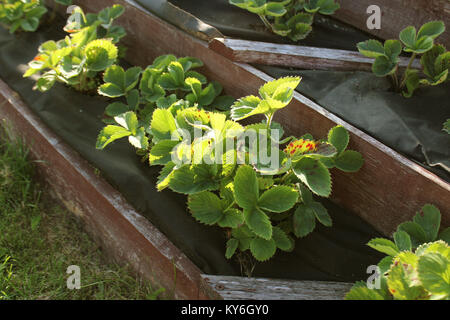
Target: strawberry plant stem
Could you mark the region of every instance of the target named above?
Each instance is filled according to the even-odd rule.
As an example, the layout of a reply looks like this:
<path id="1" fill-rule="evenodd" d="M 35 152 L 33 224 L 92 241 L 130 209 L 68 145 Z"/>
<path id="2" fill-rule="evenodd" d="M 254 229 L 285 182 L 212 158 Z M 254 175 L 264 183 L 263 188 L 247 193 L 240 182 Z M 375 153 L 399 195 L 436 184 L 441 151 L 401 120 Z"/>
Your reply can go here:
<path id="1" fill-rule="evenodd" d="M 266 27 L 270 30 L 272 30 L 272 26 L 265 16 L 263 15 L 259 15 L 260 18 Z"/>
<path id="2" fill-rule="evenodd" d="M 397 76 L 397 72 L 396 72 L 391 75 L 394 83 L 395 88 L 398 92 L 400 90 L 399 85 L 398 77 Z"/>
<path id="3" fill-rule="evenodd" d="M 413 53 L 406 69 L 403 76 L 402 81 L 400 85 L 399 89 L 403 88 L 406 82 L 408 70 L 410 69 L 415 58 L 417 54 L 415 53 Z"/>

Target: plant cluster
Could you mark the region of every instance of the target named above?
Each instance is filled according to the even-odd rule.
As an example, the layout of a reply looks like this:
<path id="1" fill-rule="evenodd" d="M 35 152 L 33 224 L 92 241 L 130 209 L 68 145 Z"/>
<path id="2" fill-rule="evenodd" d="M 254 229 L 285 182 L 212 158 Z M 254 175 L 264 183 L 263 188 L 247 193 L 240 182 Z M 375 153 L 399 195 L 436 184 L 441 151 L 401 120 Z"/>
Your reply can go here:
<path id="1" fill-rule="evenodd" d="M 48 91 L 57 82 L 61 82 L 83 92 L 90 92 L 98 87 L 99 73 L 105 70 L 116 62 L 119 56 L 119 49 L 116 44 L 126 33 L 122 27 L 113 25 L 114 20 L 124 13 L 124 8 L 118 4 L 104 9 L 97 14 L 85 14 L 80 7 L 76 7 L 69 18 L 64 29 L 69 35 L 58 41 L 48 41 L 39 46 L 39 54 L 28 64 L 28 68 L 23 77 L 29 77 L 38 73 L 36 85 L 37 89 L 43 92 Z"/>
<path id="2" fill-rule="evenodd" d="M 383 44 L 377 40 L 368 40 L 357 44 L 359 52 L 369 58 L 375 58 L 372 68 L 373 73 L 379 77 L 392 76 L 396 90 L 402 91 L 404 97 L 411 97 L 416 89 L 422 86 L 433 86 L 441 84 L 449 79 L 448 75 L 450 66 L 450 54 L 443 45 L 435 44 L 434 40 L 445 31 L 445 24 L 441 21 L 432 21 L 423 25 L 417 33 L 416 27 L 410 26 L 401 31 L 399 37 L 400 41 L 394 39 L 386 40 Z M 397 76 L 398 70 L 399 56 L 403 51 L 411 54 L 409 63 L 401 79 Z M 421 55 L 420 63 L 422 67 L 423 76 L 419 70 L 412 68 L 413 63 L 418 55 Z"/>
<path id="3" fill-rule="evenodd" d="M 388 255 L 380 261 L 378 265 L 380 272 L 380 289 L 369 289 L 365 282 L 357 282 L 346 296 L 347 300 L 423 300 L 450 299 L 450 246 L 450 228 L 446 228 L 439 233 L 441 218 L 439 210 L 434 205 L 426 205 L 414 216 L 413 221 L 404 222 L 398 226 L 397 231 L 393 234 L 394 242 L 388 239 L 378 238 L 371 240 L 368 245 L 378 251 Z"/>
<path id="4" fill-rule="evenodd" d="M 0 24 L 5 25 L 12 34 L 18 30 L 22 30 L 28 32 L 35 32 L 39 26 L 42 16 L 48 12 L 42 0 L 0 0 Z"/>
<path id="5" fill-rule="evenodd" d="M 315 14 L 318 13 L 326 15 L 333 15 L 341 6 L 334 0 L 283 0 L 277 1 L 255 0 L 229 0 L 230 4 L 240 7 L 258 15 L 268 29 L 281 36 L 288 37 L 295 42 L 306 38 L 311 32 Z"/>
<path id="6" fill-rule="evenodd" d="M 227 239 L 226 257 L 231 258 L 238 249 L 243 252 L 249 250 L 257 261 L 265 261 L 272 257 L 278 249 L 289 251 L 295 246 L 292 234 L 302 238 L 314 230 L 316 221 L 331 227 L 332 221 L 325 207 L 314 199 L 313 194 L 328 197 L 331 192 L 331 177 L 328 169 L 335 167 L 348 172 L 357 171 L 363 164 L 362 156 L 354 151 L 346 150 L 349 140 L 348 132 L 341 125 L 330 130 L 327 140 L 316 141 L 309 133 L 300 138 L 289 137 L 282 140 L 282 126 L 272 121 L 275 112 L 287 106 L 291 100 L 301 78 L 282 78 L 265 84 L 259 89 L 260 97 L 250 96 L 237 100 L 231 108 L 231 120 L 227 117 L 229 112 L 215 112 L 204 109 L 216 105 L 211 96 L 202 107 L 200 79 L 191 76 L 183 79 L 173 70 L 169 72 L 162 82 L 144 81 L 151 86 L 158 83 L 161 87 L 180 78 L 175 88 L 189 90 L 184 99 L 155 96 L 154 88 L 149 94 L 157 104 L 152 112 L 141 117 L 124 104 L 109 107 L 115 121 L 119 126 L 106 126 L 99 135 L 97 147 L 101 149 L 114 140 L 129 136 L 129 142 L 143 153 L 147 153 L 151 165 L 163 166 L 157 184 L 157 190 L 169 189 L 176 192 L 188 195 L 188 207 L 194 218 L 205 225 L 216 225 L 224 229 Z M 276 147 L 264 151 L 277 155 L 279 166 L 261 161 L 259 151 L 264 149 L 264 142 L 274 142 Z M 120 90 L 110 88 L 112 84 L 120 84 L 105 73 L 106 84 L 100 87 L 99 93 L 109 92 L 109 96 L 126 94 L 126 85 Z M 262 122 L 244 126 L 235 121 L 262 113 L 266 117 Z M 249 139 L 239 147 L 237 142 L 250 131 L 257 132 L 256 139 Z M 164 56 L 157 59 L 149 70 L 153 70 L 158 63 L 168 58 Z M 126 78 L 126 72 L 118 68 L 122 80 Z M 137 77 L 131 77 L 129 83 L 137 83 Z M 200 137 L 195 134 L 196 129 L 202 133 Z M 271 131 L 279 132 L 272 137 Z"/>
<path id="7" fill-rule="evenodd" d="M 158 108 L 167 110 L 175 104 L 180 108 L 186 108 L 195 106 L 211 110 L 215 109 L 225 111 L 229 109 L 234 100 L 231 96 L 222 95 L 223 87 L 216 81 L 209 82 L 205 76 L 194 70 L 204 65 L 198 58 L 188 57 L 178 58 L 170 54 L 161 56 L 155 59 L 152 64 L 143 70 L 139 67 L 133 67 L 126 70 L 117 65 L 113 65 L 104 72 L 104 83 L 98 89 L 98 94 L 112 98 L 122 97 L 123 101 L 114 102 L 107 106 L 105 113 L 108 118 L 104 120 L 109 125 L 104 128 L 97 139 L 97 148 L 102 149 L 115 140 L 125 137 L 129 139 L 130 143 L 137 148 L 139 153 L 148 154 L 149 142 L 153 134 L 149 126 L 154 110 Z M 166 125 L 163 119 L 162 126 Z"/>

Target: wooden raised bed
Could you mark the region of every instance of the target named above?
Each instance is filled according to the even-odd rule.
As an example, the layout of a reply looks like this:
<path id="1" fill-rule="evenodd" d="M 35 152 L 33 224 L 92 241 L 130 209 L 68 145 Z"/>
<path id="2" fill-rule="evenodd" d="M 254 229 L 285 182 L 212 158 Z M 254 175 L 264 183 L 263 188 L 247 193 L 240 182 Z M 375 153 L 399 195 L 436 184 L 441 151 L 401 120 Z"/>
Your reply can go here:
<path id="1" fill-rule="evenodd" d="M 40 122 L 16 94 L 4 82 L 0 81 L 0 108 L 2 117 L 13 123 L 17 133 L 23 135 L 36 158 L 44 161 L 40 169 L 47 181 L 66 206 L 84 220 L 91 231 L 117 260 L 129 262 L 135 270 L 169 290 L 173 289 L 173 297 L 183 299 L 198 299 L 231 297 L 228 293 L 220 295 L 219 291 L 238 291 L 234 285 L 227 290 L 222 281 L 233 283 L 242 281 L 242 286 L 251 281 L 262 283 L 268 280 L 246 280 L 242 278 L 230 278 L 203 276 L 197 267 L 146 219 L 141 216 L 107 183 L 95 175 L 93 168 Z M 390 235 L 398 224 L 411 218 L 424 203 L 433 203 L 441 209 L 443 226 L 450 226 L 450 185 L 433 174 L 332 114 L 296 92 L 292 105 L 280 112 L 276 120 L 284 125 L 289 134 L 297 135 L 309 132 L 316 136 L 325 136 L 329 128 L 337 124 L 343 125 L 351 134 L 351 148 L 362 153 L 366 161 L 364 167 L 356 174 L 333 173 L 334 189 L 331 200 L 360 216 L 385 235 Z M 125 27 L 128 33 L 123 43 L 129 48 L 128 61 L 136 65 L 147 66 L 157 56 L 170 53 L 180 56 L 196 56 L 206 64 L 202 71 L 209 79 L 221 82 L 227 93 L 236 97 L 255 93 L 262 84 L 272 79 L 267 75 L 248 65 L 234 62 L 208 48 L 208 43 L 195 38 L 156 17 L 132 1 L 126 0 L 73 1 L 88 11 L 95 12 L 114 3 L 122 4 L 126 10 L 118 23 Z M 303 282 L 291 281 L 289 286 L 297 298 L 302 298 L 301 292 L 315 288 L 315 297 L 342 298 L 342 292 L 348 285 L 329 284 L 325 286 Z"/>

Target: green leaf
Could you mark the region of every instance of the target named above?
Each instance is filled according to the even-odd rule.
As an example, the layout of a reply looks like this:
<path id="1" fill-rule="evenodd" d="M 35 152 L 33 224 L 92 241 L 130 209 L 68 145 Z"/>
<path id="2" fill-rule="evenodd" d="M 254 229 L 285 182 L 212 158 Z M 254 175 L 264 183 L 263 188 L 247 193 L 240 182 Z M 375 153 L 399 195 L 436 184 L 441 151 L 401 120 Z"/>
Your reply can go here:
<path id="1" fill-rule="evenodd" d="M 195 219 L 200 222 L 207 225 L 213 225 L 217 223 L 223 216 L 223 208 L 221 200 L 214 193 L 205 191 L 203 192 L 191 195 L 188 198 L 188 207 L 192 214 Z"/>
<path id="2" fill-rule="evenodd" d="M 408 98 L 412 97 L 413 94 L 416 89 L 419 88 L 420 84 L 419 71 L 417 70 L 412 69 L 408 69 L 405 74 L 406 83 L 406 87 L 407 91 L 403 91 L 402 93 L 404 97 Z"/>
<path id="3" fill-rule="evenodd" d="M 421 38 L 416 41 L 413 47 L 407 47 L 403 50 L 406 52 L 413 52 L 419 54 L 425 53 L 426 52 L 432 49 L 434 42 L 432 38 L 426 36 Z"/>
<path id="4" fill-rule="evenodd" d="M 290 240 L 289 238 L 283 230 L 278 227 L 274 227 L 272 237 L 276 244 L 277 248 L 278 248 L 284 251 L 288 251 L 292 250 L 293 246 L 293 244 Z"/>
<path id="5" fill-rule="evenodd" d="M 114 119 L 116 122 L 126 129 L 131 132 L 132 135 L 136 135 L 138 127 L 138 122 L 137 115 L 133 112 L 130 111 L 123 114 L 116 116 Z"/>
<path id="6" fill-rule="evenodd" d="M 174 171 L 173 175 L 170 180 L 169 186 L 173 191 L 184 194 L 192 194 L 204 191 L 210 191 L 217 190 L 220 185 L 216 179 L 212 171 L 213 166 L 208 165 L 204 164 L 198 165 L 191 165 L 193 166 L 186 165 Z"/>
<path id="7" fill-rule="evenodd" d="M 157 186 L 158 191 L 160 191 L 168 187 L 169 184 L 172 177 L 173 177 L 175 165 L 173 162 L 168 162 L 163 168 L 160 173 L 158 177 Z"/>
<path id="8" fill-rule="evenodd" d="M 321 203 L 317 202 L 314 202 L 308 205 L 308 206 L 312 211 L 317 219 L 320 223 L 327 227 L 331 227 L 332 225 L 332 220 L 326 209 Z"/>
<path id="9" fill-rule="evenodd" d="M 125 104 L 120 102 L 115 102 L 111 104 L 107 106 L 107 107 L 105 110 L 105 114 L 111 117 L 114 117 L 122 114 L 126 112 L 131 111 L 129 107 Z"/>
<path id="10" fill-rule="evenodd" d="M 269 217 L 263 212 L 256 208 L 251 209 L 244 209 L 244 218 L 246 223 L 251 230 L 258 236 L 264 239 L 268 240 L 272 238 L 272 226 Z"/>
<path id="11" fill-rule="evenodd" d="M 124 89 L 125 77 L 125 72 L 123 68 L 117 65 L 113 65 L 106 69 L 104 74 L 103 79 L 106 83 L 111 83 L 122 89 Z"/>
<path id="12" fill-rule="evenodd" d="M 247 225 L 244 224 L 238 228 L 232 230 L 232 236 L 235 238 L 239 240 L 239 248 L 241 251 L 245 251 L 249 249 L 250 247 L 250 243 L 254 236 L 253 232 L 249 229 Z"/>
<path id="13" fill-rule="evenodd" d="M 372 58 L 376 58 L 381 56 L 385 56 L 385 50 L 383 45 L 380 41 L 371 39 L 357 44 L 357 47 L 360 53 L 367 57 Z"/>
<path id="14" fill-rule="evenodd" d="M 339 125 L 340 126 L 336 126 L 329 131 L 328 136 L 328 142 L 332 144 L 337 150 L 338 154 L 339 154 L 344 151 L 347 147 L 350 139 L 348 132 L 344 127 Z"/>
<path id="15" fill-rule="evenodd" d="M 384 44 L 384 48 L 385 54 L 389 59 L 389 60 L 393 62 L 397 62 L 398 61 L 397 57 L 401 54 L 402 50 L 402 46 L 400 41 L 396 40 L 386 40 Z"/>
<path id="16" fill-rule="evenodd" d="M 260 87 L 259 92 L 260 96 L 265 99 L 270 98 L 274 98 L 284 92 L 291 90 L 295 90 L 301 81 L 301 77 L 284 77 L 266 83 Z"/>
<path id="17" fill-rule="evenodd" d="M 21 27 L 24 31 L 31 32 L 35 32 L 39 25 L 39 18 L 35 17 L 31 17 L 31 18 L 24 20 L 21 21 Z"/>
<path id="18" fill-rule="evenodd" d="M 441 216 L 440 212 L 434 205 L 426 204 L 421 210 L 421 211 L 416 214 L 413 221 L 421 226 L 425 232 L 427 237 L 426 241 L 430 242 L 436 240 L 440 226 Z"/>
<path id="19" fill-rule="evenodd" d="M 447 79 L 448 75 L 448 70 L 450 67 L 450 52 L 446 52 L 445 46 L 440 45 L 434 45 L 432 49 L 423 54 L 421 59 L 421 63 L 424 69 L 424 73 L 431 79 L 425 79 L 420 82 L 430 85 L 435 85 L 439 84 L 443 82 Z"/>
<path id="20" fill-rule="evenodd" d="M 357 282 L 345 296 L 345 300 L 385 300 L 384 296 L 383 295 L 380 291 L 381 290 L 373 289 L 369 289 L 366 284 L 365 282 Z"/>
<path id="21" fill-rule="evenodd" d="M 267 240 L 259 238 L 256 238 L 251 241 L 250 246 L 251 253 L 252 253 L 256 260 L 262 262 L 266 261 L 271 258 L 275 254 L 276 250 L 276 244 L 274 240 L 272 239 Z"/>
<path id="22" fill-rule="evenodd" d="M 358 152 L 351 150 L 346 150 L 338 156 L 336 157 L 335 162 L 335 166 L 339 169 L 345 172 L 356 172 L 362 167 L 364 163 L 364 159 L 362 155 Z"/>
<path id="23" fill-rule="evenodd" d="M 400 231 L 395 232 L 393 236 L 396 245 L 400 251 L 411 251 L 412 249 L 411 239 L 409 235 L 404 231 L 398 230 Z"/>
<path id="24" fill-rule="evenodd" d="M 96 148 L 99 149 L 104 149 L 107 145 L 116 140 L 131 135 L 132 133 L 126 129 L 119 126 L 109 125 L 104 128 L 101 131 L 97 139 Z"/>
<path id="25" fill-rule="evenodd" d="M 102 39 L 92 41 L 87 44 L 84 50 L 86 57 L 86 65 L 89 70 L 96 71 L 102 71 L 106 69 L 113 64 L 116 60 L 118 56 L 118 48 L 110 40 Z"/>
<path id="26" fill-rule="evenodd" d="M 244 216 L 242 211 L 235 209 L 229 209 L 225 211 L 224 210 L 224 215 L 222 217 L 218 222 L 218 225 L 223 228 L 236 228 L 243 224 L 244 222 Z"/>
<path id="27" fill-rule="evenodd" d="M 257 177 L 255 171 L 249 166 L 240 166 L 237 171 L 234 180 L 234 193 L 237 204 L 242 208 L 247 209 L 252 209 L 256 207 L 259 197 L 259 189 Z"/>
<path id="28" fill-rule="evenodd" d="M 294 232 L 297 237 L 304 237 L 310 233 L 315 229 L 315 215 L 312 209 L 304 204 L 300 204 L 297 208 L 293 216 L 293 222 Z"/>
<path id="29" fill-rule="evenodd" d="M 416 31 L 415 27 L 411 26 L 409 26 L 401 31 L 399 35 L 399 37 L 400 39 L 407 48 L 412 48 L 415 46 L 416 40 Z"/>
<path id="30" fill-rule="evenodd" d="M 60 4 L 68 6 L 72 4 L 72 0 L 55 0 L 55 2 L 60 3 Z"/>
<path id="31" fill-rule="evenodd" d="M 372 66 L 372 70 L 375 75 L 379 77 L 384 77 L 395 73 L 397 69 L 397 62 L 392 62 L 390 59 L 385 56 L 380 56 L 375 59 L 375 60 Z"/>
<path id="32" fill-rule="evenodd" d="M 369 241 L 368 246 L 378 251 L 386 254 L 390 256 L 396 256 L 399 252 L 399 250 L 397 246 L 391 241 L 387 239 L 381 238 L 376 238 Z"/>
<path id="33" fill-rule="evenodd" d="M 230 259 L 235 253 L 239 245 L 239 240 L 232 238 L 233 239 L 229 239 L 226 244 L 226 250 L 225 257 L 228 259 Z"/>
<path id="34" fill-rule="evenodd" d="M 290 209 L 294 206 L 298 199 L 298 192 L 293 188 L 286 186 L 275 186 L 262 194 L 258 201 L 258 206 L 263 209 L 273 212 L 279 213 L 284 212 Z"/>
<path id="35" fill-rule="evenodd" d="M 293 165 L 293 170 L 296 176 L 305 184 L 309 187 L 312 192 L 320 196 L 327 197 L 331 194 L 331 178 L 330 174 L 328 170 L 320 161 L 310 158 L 304 157 Z"/>
<path id="36" fill-rule="evenodd" d="M 297 186 L 299 190 L 301 197 L 302 202 L 306 205 L 308 206 L 314 202 L 313 196 L 311 192 L 304 184 L 300 183 L 298 183 Z"/>
<path id="37" fill-rule="evenodd" d="M 310 24 L 304 23 L 297 23 L 291 30 L 291 31 L 288 36 L 292 41 L 299 41 L 305 39 L 312 31 L 312 27 Z"/>
<path id="38" fill-rule="evenodd" d="M 142 72 L 142 68 L 138 67 L 131 67 L 125 72 L 124 85 L 125 92 L 127 92 L 133 89 L 137 84 L 139 80 L 140 75 Z"/>
<path id="39" fill-rule="evenodd" d="M 450 227 L 449 227 L 445 229 L 439 234 L 439 239 L 440 239 L 446 242 L 450 245 Z"/>
<path id="40" fill-rule="evenodd" d="M 144 127 L 141 127 L 137 129 L 136 133 L 130 136 L 129 137 L 129 143 L 135 147 L 135 148 L 140 149 L 147 150 L 147 149 L 149 145 L 148 138 L 145 131 Z"/>
<path id="41" fill-rule="evenodd" d="M 268 2 L 266 5 L 265 10 L 265 14 L 269 16 L 278 17 L 283 16 L 287 12 L 285 8 L 281 3 L 273 2 Z"/>
<path id="42" fill-rule="evenodd" d="M 52 69 L 51 71 L 44 73 L 38 80 L 36 84 L 37 89 L 42 92 L 45 92 L 51 89 L 55 83 L 56 81 L 56 75 L 54 71 Z"/>
<path id="43" fill-rule="evenodd" d="M 438 253 L 427 253 L 419 258 L 418 264 L 418 268 L 419 278 L 421 282 L 425 289 L 432 293 L 436 295 L 440 295 L 444 298 L 450 298 L 450 264 L 448 259 Z"/>
<path id="44" fill-rule="evenodd" d="M 177 130 L 175 120 L 172 114 L 169 110 L 165 109 L 156 109 L 153 113 L 151 124 L 151 130 L 154 137 L 159 140 L 170 140 L 173 132 Z"/>
<path id="45" fill-rule="evenodd" d="M 258 106 L 261 101 L 261 99 L 255 96 L 247 96 L 236 101 L 231 108 L 231 117 L 234 121 L 238 121 L 243 119 L 249 117 L 252 113 Z"/>
<path id="46" fill-rule="evenodd" d="M 124 95 L 125 93 L 122 88 L 119 87 L 112 83 L 105 83 L 99 87 L 98 92 L 101 96 L 102 95 L 113 98 L 119 97 Z"/>
<path id="47" fill-rule="evenodd" d="M 397 228 L 397 230 L 399 230 L 407 232 L 410 236 L 413 248 L 414 247 L 416 247 L 423 243 L 427 242 L 427 236 L 424 230 L 420 225 L 416 223 L 411 221 L 406 221 L 408 222 L 401 223 Z"/>
<path id="48" fill-rule="evenodd" d="M 331 15 L 335 13 L 340 7 L 339 3 L 335 2 L 335 0 L 319 0 L 318 3 L 319 8 L 320 6 L 319 12 L 320 14 L 327 15 Z"/>
<path id="49" fill-rule="evenodd" d="M 402 264 L 398 264 L 392 267 L 389 273 L 387 280 L 390 292 L 391 292 L 395 299 L 404 300 L 416 300 L 419 296 L 423 294 L 423 288 L 416 286 L 411 286 L 411 280 L 405 272 L 404 266 Z"/>
<path id="50" fill-rule="evenodd" d="M 445 26 L 443 22 L 441 21 L 432 21 L 425 24 L 420 28 L 418 33 L 417 35 L 417 39 L 419 39 L 423 37 L 430 37 L 434 39 L 440 35 L 445 31 Z"/>
<path id="51" fill-rule="evenodd" d="M 380 268 L 380 273 L 383 274 L 387 272 L 390 268 L 393 262 L 393 256 L 387 256 L 380 260 L 380 261 L 377 266 Z"/>
<path id="52" fill-rule="evenodd" d="M 202 61 L 200 59 L 193 57 L 182 57 L 177 60 L 182 66 L 184 71 L 186 72 L 191 69 L 202 67 L 204 65 Z"/>
<path id="53" fill-rule="evenodd" d="M 177 144 L 178 146 L 179 142 L 180 141 L 166 140 L 161 140 L 155 145 L 151 148 L 149 156 L 150 165 L 164 165 L 170 161 L 171 161 L 172 153 Z"/>
<path id="54" fill-rule="evenodd" d="M 184 71 L 182 65 L 178 62 L 171 62 L 168 67 L 168 71 L 173 80 L 175 84 L 179 87 L 183 86 L 185 78 Z"/>

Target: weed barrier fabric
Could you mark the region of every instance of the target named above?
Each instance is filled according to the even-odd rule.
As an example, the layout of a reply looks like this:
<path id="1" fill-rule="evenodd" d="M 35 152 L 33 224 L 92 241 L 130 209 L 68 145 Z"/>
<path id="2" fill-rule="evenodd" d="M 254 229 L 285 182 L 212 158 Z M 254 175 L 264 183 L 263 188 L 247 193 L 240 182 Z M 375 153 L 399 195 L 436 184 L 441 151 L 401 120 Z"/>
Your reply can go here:
<path id="1" fill-rule="evenodd" d="M 22 78 L 27 62 L 34 58 L 40 43 L 50 39 L 60 39 L 63 34 L 50 30 L 33 33 L 23 33 L 16 36 L 9 35 L 7 31 L 0 27 L 0 76 L 14 90 L 19 93 L 24 101 L 42 120 L 48 126 L 95 167 L 99 169 L 102 175 L 110 183 L 144 216 L 162 232 L 179 248 L 206 274 L 241 275 L 240 267 L 235 259 L 228 260 L 224 257 L 226 241 L 222 229 L 202 225 L 193 219 L 187 210 L 185 196 L 174 193 L 169 190 L 157 192 L 155 186 L 160 167 L 149 167 L 146 161 L 142 162 L 127 141 L 120 141 L 101 151 L 95 149 L 96 138 L 103 125 L 101 119 L 104 109 L 108 103 L 107 98 L 82 95 L 62 85 L 57 85 L 46 94 L 31 90 L 35 81 Z M 323 201 L 334 221 L 333 228 L 318 227 L 314 233 L 296 242 L 296 249 L 290 253 L 279 253 L 272 259 L 265 263 L 258 263 L 252 276 L 305 280 L 352 281 L 367 278 L 366 267 L 377 263 L 382 256 L 365 245 L 371 238 L 381 236 L 373 228 L 358 217 L 342 209 L 327 201 Z"/>

